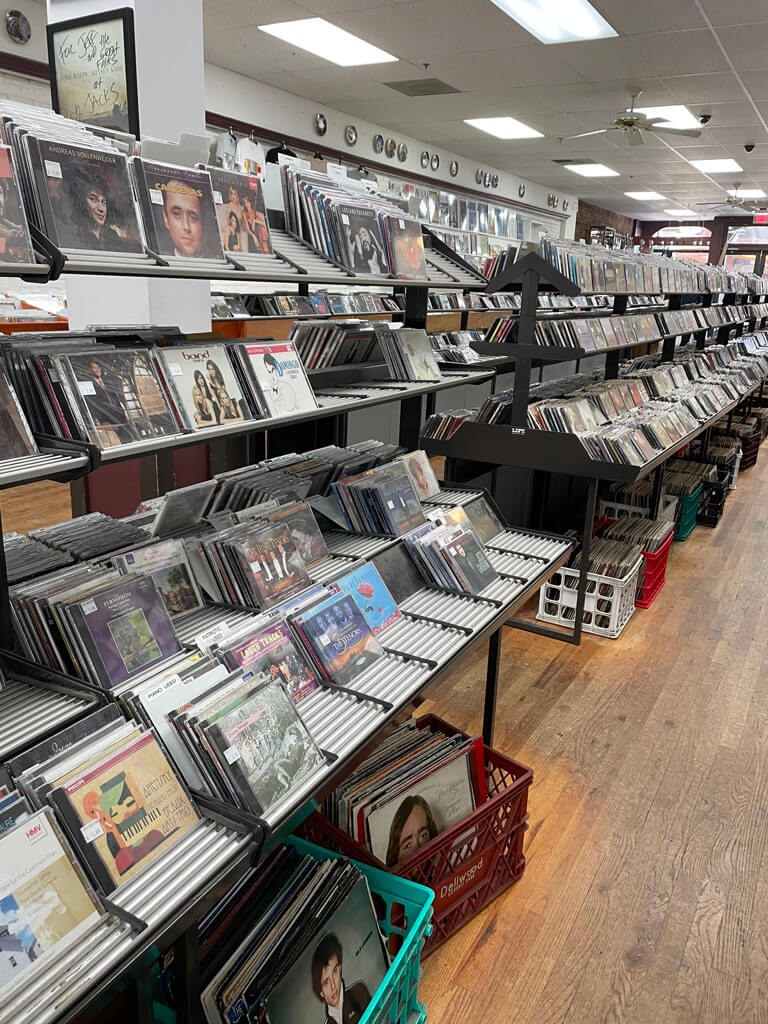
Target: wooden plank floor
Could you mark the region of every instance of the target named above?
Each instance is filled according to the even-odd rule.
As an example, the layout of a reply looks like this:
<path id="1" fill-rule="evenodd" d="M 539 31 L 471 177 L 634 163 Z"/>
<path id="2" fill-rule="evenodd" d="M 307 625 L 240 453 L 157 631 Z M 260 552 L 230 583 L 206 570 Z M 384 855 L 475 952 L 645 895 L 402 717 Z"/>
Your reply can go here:
<path id="1" fill-rule="evenodd" d="M 717 530 L 698 527 L 686 542 L 673 544 L 665 589 L 650 610 L 638 610 L 618 641 L 586 637 L 580 649 L 510 630 L 505 630 L 495 746 L 534 768 L 524 877 L 426 960 L 420 994 L 428 1008 L 430 1024 L 603 1024 L 732 1024 L 768 1022 L 768 830 L 768 444 L 758 465 L 741 475 Z M 424 707 L 472 733 L 480 732 L 485 651 L 443 686 Z"/>

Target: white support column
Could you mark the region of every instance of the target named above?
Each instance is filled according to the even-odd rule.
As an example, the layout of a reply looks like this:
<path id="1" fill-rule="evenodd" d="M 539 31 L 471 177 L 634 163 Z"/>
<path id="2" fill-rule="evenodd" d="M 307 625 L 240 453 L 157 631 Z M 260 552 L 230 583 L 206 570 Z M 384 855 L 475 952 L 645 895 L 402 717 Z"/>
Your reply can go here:
<path id="1" fill-rule="evenodd" d="M 134 14 L 137 85 L 141 136 L 176 142 L 181 132 L 203 133 L 205 128 L 205 107 L 202 0 L 121 0 L 120 6 L 132 7 Z M 69 275 L 63 278 L 66 284 L 70 325 L 73 331 L 97 324 L 152 324 L 177 327 L 188 333 L 210 331 L 209 282 L 108 276 Z M 114 0 L 47 0 L 48 23 L 53 23 L 115 9 Z"/>

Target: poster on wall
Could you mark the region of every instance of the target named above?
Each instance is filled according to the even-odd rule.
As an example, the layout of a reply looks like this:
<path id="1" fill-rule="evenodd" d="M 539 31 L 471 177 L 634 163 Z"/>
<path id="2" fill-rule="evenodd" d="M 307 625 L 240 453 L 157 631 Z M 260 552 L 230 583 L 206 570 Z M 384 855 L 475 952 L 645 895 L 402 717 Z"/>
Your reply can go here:
<path id="1" fill-rule="evenodd" d="M 127 7 L 47 25 L 47 36 L 49 64 L 52 70 L 51 81 L 52 107 L 61 115 L 99 127 L 139 134 L 133 11 Z"/>

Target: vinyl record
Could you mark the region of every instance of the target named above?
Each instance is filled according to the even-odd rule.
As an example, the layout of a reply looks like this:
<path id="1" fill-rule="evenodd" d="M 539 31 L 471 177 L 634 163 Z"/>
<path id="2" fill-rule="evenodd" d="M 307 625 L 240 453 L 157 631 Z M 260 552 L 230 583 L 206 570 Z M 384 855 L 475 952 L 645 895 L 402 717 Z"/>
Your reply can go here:
<path id="1" fill-rule="evenodd" d="M 439 168 L 440 160 L 438 154 L 433 154 L 431 158 L 430 165 L 432 170 L 436 172 Z"/>
<path id="2" fill-rule="evenodd" d="M 421 152 L 420 159 L 420 163 L 421 167 L 425 169 L 429 166 L 430 159 L 430 155 L 426 150 Z"/>
<path id="3" fill-rule="evenodd" d="M 397 157 L 399 162 L 405 162 L 407 158 L 408 154 L 408 146 L 404 143 L 401 142 L 397 148 Z"/>
<path id="4" fill-rule="evenodd" d="M 381 154 L 384 149 L 384 140 L 382 135 L 376 134 L 373 138 L 372 142 L 373 146 L 373 149 L 376 154 Z"/>
<path id="5" fill-rule="evenodd" d="M 386 140 L 385 149 L 385 155 L 390 159 L 394 157 L 397 149 L 397 144 L 395 139 L 390 137 Z"/>

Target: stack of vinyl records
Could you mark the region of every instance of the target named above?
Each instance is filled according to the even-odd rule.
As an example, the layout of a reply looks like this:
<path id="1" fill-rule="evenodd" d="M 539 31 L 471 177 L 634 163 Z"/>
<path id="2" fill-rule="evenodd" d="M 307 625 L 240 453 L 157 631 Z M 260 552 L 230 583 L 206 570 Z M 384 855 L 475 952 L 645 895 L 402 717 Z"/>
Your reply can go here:
<path id="1" fill-rule="evenodd" d="M 351 188 L 345 182 L 317 172 L 294 169 L 284 165 L 281 171 L 286 228 L 306 240 L 317 250 L 356 274 L 418 279 L 427 278 L 421 224 L 408 213 L 408 201 L 393 194 Z"/>
<path id="2" fill-rule="evenodd" d="M 664 476 L 664 486 L 669 493 L 681 496 L 688 496 L 693 494 L 702 482 L 710 478 L 713 466 L 703 463 L 696 463 L 685 460 L 674 459 L 665 467 Z"/>
<path id="3" fill-rule="evenodd" d="M 436 362 L 430 339 L 424 329 L 401 327 L 382 323 L 376 324 L 374 329 L 386 361 L 390 369 L 393 379 L 414 382 L 426 382 L 440 380 L 441 374 Z"/>
<path id="4" fill-rule="evenodd" d="M 498 575 L 489 560 L 484 547 L 465 511 L 458 508 L 437 516 L 405 537 L 405 545 L 427 584 L 451 591 L 478 595 L 497 579 Z"/>
<path id="5" fill-rule="evenodd" d="M 484 340 L 484 332 L 477 330 L 463 330 L 459 331 L 431 332 L 429 337 L 436 358 L 441 361 L 463 364 L 481 362 L 485 359 L 472 346 L 472 342 Z"/>
<path id="6" fill-rule="evenodd" d="M 25 535 L 16 533 L 3 534 L 3 543 L 8 583 L 13 584 L 54 570 L 72 563 L 74 559 L 68 551 L 59 550 Z"/>
<path id="7" fill-rule="evenodd" d="M 202 991 L 202 1003 L 208 1024 L 223 1024 L 236 1018 L 268 1020 L 273 1024 L 294 1024 L 311 1019 L 357 1021 L 364 1015 L 389 968 L 389 955 L 378 925 L 367 882 L 355 865 L 345 860 L 316 861 L 309 856 L 299 856 L 293 849 L 279 848 L 249 884 L 247 899 L 241 888 L 231 895 L 219 933 L 229 934 L 234 926 L 237 938 L 234 944 L 211 941 L 206 948 L 205 973 L 211 979 Z"/>
<path id="8" fill-rule="evenodd" d="M 323 803 L 321 812 L 329 820 L 390 869 L 406 862 L 433 838 L 469 817 L 487 798 L 483 744 L 480 738 L 448 737 L 429 728 L 419 729 L 413 720 L 408 720 L 383 741 L 372 756 L 363 761 Z M 465 840 L 471 842 L 471 832 Z"/>
<path id="9" fill-rule="evenodd" d="M 641 544 L 623 540 L 616 540 L 608 538 L 600 538 L 592 541 L 587 569 L 588 572 L 617 579 L 624 579 L 633 568 L 641 556 L 642 551 Z M 583 562 L 583 553 L 581 548 L 571 556 L 569 564 L 574 568 L 580 570 Z"/>
<path id="10" fill-rule="evenodd" d="M 290 337 L 304 366 L 310 370 L 342 365 L 381 362 L 383 357 L 376 332 L 369 321 L 355 320 L 333 322 L 310 320 L 296 323 L 292 329 Z"/>
<path id="11" fill-rule="evenodd" d="M 398 461 L 342 480 L 331 486 L 348 529 L 358 532 L 402 536 L 425 522 L 419 495 L 405 466 Z"/>
<path id="12" fill-rule="evenodd" d="M 660 549 L 674 530 L 674 524 L 667 521 L 652 520 L 638 516 L 620 515 L 616 521 L 606 530 L 604 535 L 607 539 L 626 542 L 632 545 L 639 545 L 644 553 L 655 553 Z"/>
<path id="13" fill-rule="evenodd" d="M 431 415 L 426 421 L 422 429 L 424 437 L 437 440 L 449 440 L 460 428 L 464 422 L 476 420 L 478 409 L 455 409 Z"/>

